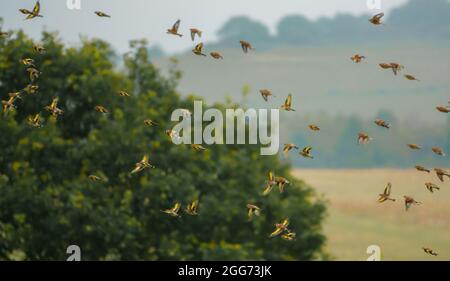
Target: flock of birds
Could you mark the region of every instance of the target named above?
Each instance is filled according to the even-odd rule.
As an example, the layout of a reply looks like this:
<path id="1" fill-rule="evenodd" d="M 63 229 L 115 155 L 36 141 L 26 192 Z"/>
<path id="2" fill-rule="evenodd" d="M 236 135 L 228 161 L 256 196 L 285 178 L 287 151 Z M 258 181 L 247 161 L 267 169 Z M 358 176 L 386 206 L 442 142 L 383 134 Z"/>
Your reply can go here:
<path id="1" fill-rule="evenodd" d="M 9 94 L 9 100 L 2 100 L 2 106 L 4 114 L 16 108 L 15 102 L 22 97 L 22 93 L 34 94 L 40 87 L 35 83 L 42 73 L 36 67 L 32 58 L 24 58 L 20 62 L 27 67 L 30 83 L 21 91 Z M 285 186 L 291 184 L 285 177 L 275 176 L 273 172 L 269 171 L 262 195 L 268 195 L 276 185 L 280 193 L 284 192 Z M 281 222 L 274 224 L 275 228 L 269 237 L 280 237 L 285 240 L 290 241 L 295 240 L 296 233 L 289 229 L 289 219 L 285 218 Z M 148 168 L 155 168 L 149 161 L 149 157 L 146 153 L 129 174 L 138 173 Z M 26 15 L 26 20 L 42 17 L 40 4 L 38 0 L 32 10 L 20 9 L 21 13 Z M 58 107 L 58 97 L 54 97 L 49 106 L 43 108 L 56 118 L 65 112 Z M 392 183 L 387 183 L 383 193 L 379 194 L 378 203 L 389 201 L 395 202 L 397 200 L 391 197 Z M 405 68 L 399 63 L 392 62 L 378 64 L 383 69 L 391 69 L 395 76 Z M 255 204 L 246 204 L 248 219 L 252 220 L 254 216 L 260 216 L 262 209 Z M 199 200 L 195 200 L 187 205 L 184 210 L 186 214 L 194 216 L 198 215 Z M 181 204 L 177 201 L 173 207 L 161 211 L 173 217 L 180 217 Z M 28 117 L 28 123 L 34 127 L 42 127 L 42 119 L 40 113 Z M 183 37 L 179 32 L 181 20 L 177 20 L 171 28 L 167 29 L 167 34 Z M 279 109 L 287 111 L 296 111 L 292 107 L 292 97 L 290 93 Z M 372 139 L 366 132 L 360 132 L 357 137 L 358 144 L 368 144 Z M 422 204 L 410 196 L 404 196 L 404 202 L 406 211 L 413 205 Z M 208 56 L 203 51 L 204 43 L 197 43 L 192 51 L 196 56 Z M 444 177 L 450 177 L 449 173 L 443 169 L 435 168 L 435 172 L 440 181 L 444 182 Z M 368 20 L 374 25 L 382 25 L 383 13 L 379 13 Z M 298 154 L 303 157 L 313 159 L 311 154 L 312 146 L 306 146 Z M 240 45 L 245 54 L 254 49 L 248 41 L 240 40 Z M 269 89 L 260 89 L 260 94 L 267 103 L 273 94 Z M 191 28 L 190 33 L 192 41 L 202 36 L 202 31 L 196 28 Z M 374 123 L 378 126 L 388 129 L 392 126 L 383 119 L 376 119 Z M 285 144 L 283 150 L 285 156 L 293 149 L 301 149 L 295 144 Z M 424 186 L 431 192 L 441 189 L 436 184 L 427 181 Z M 356 64 L 361 63 L 367 57 L 356 53 L 351 59 Z M 109 113 L 108 109 L 101 105 L 96 105 L 94 110 L 103 114 Z M 435 108 L 441 113 L 450 113 L 450 106 L 439 106 Z M 45 47 L 36 44 L 33 48 L 36 53 L 41 54 L 45 52 Z M 431 148 L 436 155 L 445 156 L 443 149 L 436 147 Z M 224 59 L 218 51 L 210 52 L 210 56 L 215 59 Z M 179 137 L 175 131 L 166 129 L 165 133 L 171 138 Z M 89 175 L 88 178 L 92 181 L 105 181 L 102 177 L 95 175 Z M 423 247 L 424 252 L 434 256 L 438 255 L 435 251 L 427 247 Z M 205 150 L 206 148 L 199 144 L 191 144 L 192 150 Z M 146 119 L 143 123 L 148 126 L 157 126 L 158 124 L 152 120 Z M 418 165 L 414 167 L 419 171 L 430 173 L 430 169 Z M 94 12 L 98 17 L 107 18 L 112 17 L 101 11 Z M 407 144 L 410 149 L 415 150 L 423 149 L 418 144 Z M 411 74 L 404 74 L 405 78 L 412 81 L 420 81 Z M 320 127 L 315 124 L 311 124 L 307 126 L 313 131 L 320 131 Z M 120 91 L 116 94 L 122 97 L 131 96 L 125 91 Z M 0 37 L 8 36 L 7 32 L 0 31 Z M 186 109 L 185 114 L 190 117 L 191 112 Z"/>

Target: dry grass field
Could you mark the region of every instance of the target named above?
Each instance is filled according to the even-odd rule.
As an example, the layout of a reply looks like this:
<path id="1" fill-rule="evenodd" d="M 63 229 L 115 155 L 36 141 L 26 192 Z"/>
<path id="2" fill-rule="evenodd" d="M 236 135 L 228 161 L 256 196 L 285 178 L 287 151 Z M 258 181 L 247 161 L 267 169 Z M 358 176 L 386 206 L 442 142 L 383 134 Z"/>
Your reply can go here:
<path id="1" fill-rule="evenodd" d="M 366 248 L 370 245 L 375 244 L 381 246 L 382 260 L 450 260 L 450 178 L 444 183 L 440 182 L 434 173 L 429 174 L 414 170 L 380 169 L 345 170 L 308 170 L 296 169 L 293 174 L 313 187 L 329 201 L 329 214 L 324 224 L 324 231 L 328 239 L 327 250 L 336 260 L 367 260 Z M 392 183 L 392 197 L 398 200 L 395 202 L 377 203 L 377 195 L 382 192 L 387 181 Z M 424 204 L 418 206 L 414 206 L 406 213 L 404 206 L 403 195 L 409 195 Z M 430 193 L 425 187 L 424 182 L 432 182 L 440 186 L 441 190 Z M 440 256 L 434 257 L 426 254 L 421 250 L 423 246 L 429 247 L 438 252 Z"/>

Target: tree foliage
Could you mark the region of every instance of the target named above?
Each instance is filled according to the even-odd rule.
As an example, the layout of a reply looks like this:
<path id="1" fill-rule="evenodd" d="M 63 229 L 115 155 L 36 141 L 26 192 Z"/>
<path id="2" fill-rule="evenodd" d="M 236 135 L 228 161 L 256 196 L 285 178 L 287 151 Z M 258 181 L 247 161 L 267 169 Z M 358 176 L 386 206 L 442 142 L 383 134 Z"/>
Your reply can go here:
<path id="1" fill-rule="evenodd" d="M 25 67 L 18 62 L 22 59 L 31 56 L 42 73 L 37 82 L 40 88 L 36 94 L 25 94 L 16 104 L 17 110 L 1 116 L 0 121 L 0 241 L 0 260 L 66 260 L 66 247 L 73 244 L 81 247 L 83 260 L 307 260 L 325 258 L 323 251 L 324 237 L 321 233 L 321 222 L 325 213 L 325 204 L 311 189 L 289 175 L 289 166 L 280 162 L 277 157 L 260 156 L 257 145 L 213 145 L 203 152 L 194 151 L 187 145 L 174 145 L 163 131 L 175 125 L 169 122 L 171 112 L 177 108 L 192 108 L 194 97 L 181 98 L 175 90 L 180 74 L 175 67 L 168 78 L 162 77 L 150 60 L 145 41 L 133 41 L 130 45 L 132 51 L 123 57 L 123 67 L 115 66 L 116 57 L 110 46 L 103 41 L 83 39 L 79 47 L 66 47 L 55 34 L 44 32 L 40 43 L 47 49 L 43 55 L 33 52 L 33 41 L 19 30 L 6 38 L 0 39 L 0 97 L 7 100 L 7 93 L 21 90 L 29 82 Z M 267 197 L 260 196 L 269 170 L 288 178 L 292 183 L 282 196 L 274 191 Z M 184 215 L 179 219 L 170 217 L 159 210 L 170 208 L 177 200 L 185 206 L 196 198 L 201 203 L 197 217 Z M 274 224 L 286 217 L 290 217 L 292 230 L 297 233 L 297 239 L 291 242 L 268 238 Z M 145 153 L 149 153 L 151 163 L 157 167 L 134 175 L 129 173 Z M 50 103 L 53 97 L 58 97 L 64 114 L 56 119 L 42 109 Z M 262 215 L 250 223 L 247 219 L 246 203 L 258 204 L 263 210 Z M 43 116 L 44 126 L 40 128 L 29 127 L 27 117 L 38 113 Z M 103 115 L 94 110 L 95 105 L 103 105 L 111 113 Z M 108 181 L 93 182 L 87 177 L 92 174 L 100 176 Z M 151 128 L 143 124 L 144 119 L 152 119 L 159 125 Z M 131 94 L 128 98 L 117 96 L 122 89 Z M 226 105 L 215 105 L 223 109 Z"/>

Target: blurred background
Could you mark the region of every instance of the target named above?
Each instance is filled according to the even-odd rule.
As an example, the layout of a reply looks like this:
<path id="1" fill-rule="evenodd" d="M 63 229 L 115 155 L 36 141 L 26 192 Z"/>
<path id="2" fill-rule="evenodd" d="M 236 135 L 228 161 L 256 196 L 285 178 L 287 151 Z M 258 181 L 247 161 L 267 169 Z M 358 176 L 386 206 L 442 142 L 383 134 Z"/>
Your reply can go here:
<path id="1" fill-rule="evenodd" d="M 149 62 L 162 79 L 176 80 L 170 91 L 177 91 L 186 105 L 193 95 L 203 98 L 208 104 L 227 104 L 232 101 L 243 107 L 262 108 L 278 108 L 288 94 L 292 92 L 295 112 L 281 113 L 281 144 L 294 143 L 302 147 L 312 145 L 314 160 L 304 159 L 294 152 L 287 158 L 281 155 L 277 159 L 281 165 L 292 165 L 292 174 L 327 202 L 328 214 L 321 224 L 326 241 L 319 248 L 330 258 L 338 260 L 366 260 L 366 247 L 375 243 L 381 247 L 383 260 L 397 260 L 450 259 L 450 208 L 447 203 L 450 196 L 450 181 L 441 183 L 434 174 L 419 173 L 413 166 L 450 168 L 448 157 L 437 156 L 430 147 L 437 146 L 450 153 L 450 119 L 448 115 L 437 111 L 436 106 L 448 106 L 450 85 L 450 2 L 446 0 L 381 0 L 381 10 L 370 10 L 364 0 L 282 1 L 208 1 L 204 0 L 182 1 L 103 1 L 99 0 L 81 1 L 81 10 L 68 10 L 65 1 L 47 0 L 42 2 L 44 18 L 25 22 L 17 9 L 33 6 L 34 1 L 0 2 L 0 16 L 3 20 L 2 30 L 22 30 L 31 40 L 42 41 L 42 32 L 58 32 L 55 38 L 69 49 L 83 50 L 90 41 L 100 39 L 108 43 L 110 52 L 107 57 L 113 71 L 130 74 L 130 62 L 123 59 L 122 54 L 133 54 L 137 64 L 139 51 L 147 50 Z M 225 59 L 219 61 L 195 56 L 190 51 L 197 42 L 205 42 L 204 52 L 219 51 Z M 395 203 L 377 204 L 376 200 L 387 182 L 392 182 Z M 383 62 L 398 62 L 406 67 L 402 74 L 395 77 L 390 70 L 383 70 L 377 65 Z M 405 213 L 402 201 L 403 195 L 411 195 L 424 204 Z M 177 19 L 181 19 L 180 32 L 184 34 L 182 39 L 164 33 Z M 368 146 L 357 146 L 357 133 L 365 131 L 374 139 Z M 378 12 L 385 12 L 384 25 L 374 27 L 367 20 Z M 255 50 L 244 56 L 238 42 L 243 39 L 253 44 Z M 130 76 L 115 85 L 131 85 L 135 92 L 140 92 L 135 83 L 136 76 Z M 259 94 L 259 89 L 271 89 L 275 96 L 266 103 Z M 203 31 L 201 39 L 190 40 L 189 30 L 192 26 Z M 431 195 L 424 186 L 424 182 L 434 182 L 442 188 Z M 130 47 L 129 40 L 144 38 L 149 42 L 140 48 Z M 379 128 L 373 122 L 380 117 L 392 125 L 391 129 Z M 420 249 L 426 246 L 437 250 L 439 257 L 429 257 Z M 356 53 L 368 57 L 362 64 L 354 64 L 350 59 Z M 98 19 L 93 13 L 97 9 L 112 15 L 112 19 Z M 11 89 L 6 89 L 6 73 L 2 78 L 2 99 Z M 408 142 L 422 145 L 422 150 L 412 151 L 407 146 Z M 421 82 L 408 81 L 402 76 L 407 73 L 416 76 Z M 310 123 L 318 125 L 322 131 L 314 133 L 307 128 Z M 261 167 L 260 181 L 264 183 L 265 168 Z M 281 259 L 281 256 L 272 257 L 261 255 L 262 259 Z M 247 260 L 256 257 L 249 254 Z"/>

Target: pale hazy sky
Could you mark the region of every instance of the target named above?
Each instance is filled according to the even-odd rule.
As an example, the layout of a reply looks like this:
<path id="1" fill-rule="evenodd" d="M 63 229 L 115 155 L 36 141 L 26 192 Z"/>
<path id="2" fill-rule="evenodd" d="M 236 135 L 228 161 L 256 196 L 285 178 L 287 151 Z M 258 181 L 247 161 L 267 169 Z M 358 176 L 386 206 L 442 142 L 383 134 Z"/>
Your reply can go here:
<path id="1" fill-rule="evenodd" d="M 0 0 L 0 17 L 4 20 L 3 29 L 15 28 L 21 28 L 35 38 L 39 38 L 40 32 L 44 29 L 51 31 L 59 30 L 61 38 L 70 43 L 78 43 L 80 34 L 104 39 L 111 43 L 119 52 L 125 52 L 128 48 L 128 40 L 146 38 L 151 45 L 159 44 L 167 51 L 179 51 L 192 46 L 187 32 L 190 27 L 196 27 L 204 31 L 203 41 L 213 41 L 217 38 L 215 34 L 222 24 L 232 16 L 241 15 L 247 15 L 266 24 L 273 32 L 278 22 L 283 16 L 291 14 L 302 14 L 311 19 L 316 19 L 323 16 L 332 16 L 337 13 L 370 14 L 375 12 L 368 9 L 365 0 L 219 0 L 81 0 L 81 10 L 69 10 L 66 5 L 67 0 L 41 0 L 42 13 L 45 17 L 27 21 L 23 20 L 24 16 L 18 12 L 19 8 L 32 9 L 36 0 Z M 172 25 L 178 18 L 182 21 L 180 29 L 182 33 L 187 34 L 181 39 L 165 34 L 166 29 Z M 388 13 L 391 9 L 407 2 L 409 0 L 380 0 L 384 12 Z M 99 18 L 94 13 L 97 9 L 112 15 L 112 19 Z"/>

